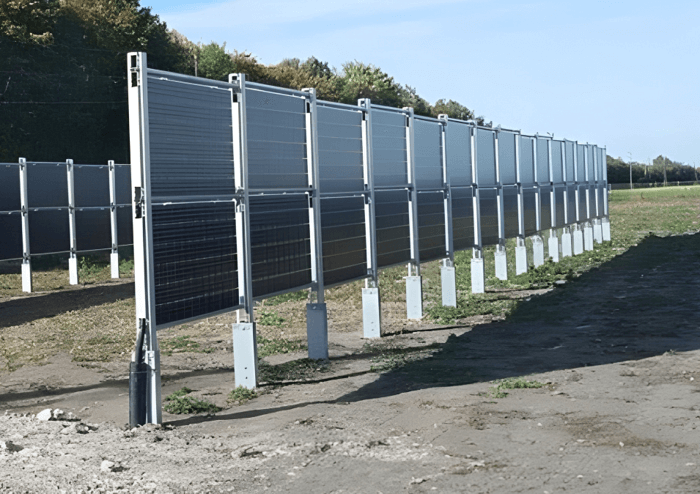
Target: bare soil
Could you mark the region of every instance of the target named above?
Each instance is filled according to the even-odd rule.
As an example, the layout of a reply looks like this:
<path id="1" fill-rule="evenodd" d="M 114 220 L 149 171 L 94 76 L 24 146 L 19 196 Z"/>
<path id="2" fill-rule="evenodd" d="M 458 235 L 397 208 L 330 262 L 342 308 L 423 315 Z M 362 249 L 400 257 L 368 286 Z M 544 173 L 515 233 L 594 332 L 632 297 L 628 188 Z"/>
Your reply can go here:
<path id="1" fill-rule="evenodd" d="M 468 318 L 450 327 L 422 324 L 396 324 L 381 342 L 362 341 L 360 319 L 331 324 L 331 360 L 327 365 L 307 363 L 304 352 L 266 357 L 259 397 L 238 406 L 226 401 L 234 382 L 228 318 L 206 320 L 206 335 L 194 325 L 163 334 L 163 340 L 198 334 L 201 351 L 175 351 L 163 357 L 163 396 L 187 386 L 195 395 L 225 408 L 217 414 L 186 416 L 165 414 L 163 427 L 125 428 L 128 412 L 126 360 L 76 361 L 69 345 L 46 357 L 0 374 L 0 491 L 1 492 L 364 492 L 700 493 L 700 333 L 696 317 L 700 310 L 700 235 L 650 237 L 602 266 L 551 290 L 518 294 L 526 297 L 507 319 L 492 317 Z M 129 284 L 111 283 L 66 293 L 53 293 L 26 299 L 0 301 L 1 332 L 48 316 L 67 317 L 66 308 L 81 304 L 128 302 Z M 545 386 L 534 389 L 497 389 L 500 380 L 522 376 Z M 48 407 L 74 413 L 79 420 L 40 421 L 33 415 Z"/>

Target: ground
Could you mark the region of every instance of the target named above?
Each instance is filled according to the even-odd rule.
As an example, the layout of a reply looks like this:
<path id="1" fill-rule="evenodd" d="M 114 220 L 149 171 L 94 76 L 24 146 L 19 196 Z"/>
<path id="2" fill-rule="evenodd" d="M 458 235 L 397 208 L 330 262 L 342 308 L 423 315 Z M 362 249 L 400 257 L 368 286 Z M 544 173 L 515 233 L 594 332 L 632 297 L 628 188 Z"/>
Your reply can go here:
<path id="1" fill-rule="evenodd" d="M 0 444 L 0 492 L 370 492 L 695 493 L 700 491 L 700 436 L 695 429 L 700 419 L 700 334 L 695 318 L 699 311 L 700 235 L 680 233 L 697 230 L 698 196 L 656 200 L 631 197 L 612 203 L 613 243 L 595 247 L 586 269 L 545 267 L 549 275 L 532 273 L 525 289 L 514 276 L 508 284 L 489 280 L 489 293 L 479 300 L 461 293 L 461 309 L 409 324 L 400 320 L 401 300 L 390 301 L 388 335 L 378 342 L 360 339 L 360 314 L 352 311 L 350 291 L 329 295 L 331 358 L 327 363 L 306 360 L 298 316 L 303 299 L 275 299 L 262 306 L 270 325 L 261 327 L 265 357 L 261 362 L 262 383 L 256 396 L 230 395 L 233 385 L 230 326 L 226 316 L 163 331 L 163 397 L 188 387 L 187 395 L 222 408 L 219 412 L 177 415 L 164 412 L 163 427 L 127 428 L 129 332 L 119 330 L 134 316 L 130 282 L 103 282 L 24 297 L 13 294 L 0 299 L 1 362 L 0 385 Z M 47 408 L 65 411 L 60 420 L 40 421 L 35 414 Z M 476 315 L 466 307 L 484 308 Z"/>

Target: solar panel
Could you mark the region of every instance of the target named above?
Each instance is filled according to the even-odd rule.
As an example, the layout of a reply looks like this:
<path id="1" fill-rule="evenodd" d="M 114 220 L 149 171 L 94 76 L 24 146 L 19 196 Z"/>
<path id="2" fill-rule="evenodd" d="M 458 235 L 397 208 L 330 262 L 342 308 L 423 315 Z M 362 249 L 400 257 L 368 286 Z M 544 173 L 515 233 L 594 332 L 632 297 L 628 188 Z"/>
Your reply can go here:
<path id="1" fill-rule="evenodd" d="M 415 183 L 419 189 L 435 189 L 443 187 L 442 152 L 442 124 L 438 122 L 430 122 L 415 118 L 413 136 L 414 134 L 414 149 Z"/>
<path id="2" fill-rule="evenodd" d="M 319 106 L 317 111 L 320 182 L 320 189 L 323 193 L 332 192 L 345 192 L 360 191 L 364 190 L 362 127 L 362 114 L 358 111 L 330 108 Z"/>
<path id="3" fill-rule="evenodd" d="M 537 232 L 537 190 L 533 188 L 524 189 L 522 190 L 523 196 L 524 235 L 529 236 L 535 235 Z"/>
<path id="4" fill-rule="evenodd" d="M 21 259 L 23 255 L 22 234 L 22 216 L 18 213 L 0 214 L 0 230 L 2 233 L 2 241 L 0 241 L 0 259 L 5 260 Z"/>
<path id="5" fill-rule="evenodd" d="M 552 228 L 551 215 L 551 210 L 552 206 L 551 201 L 551 194 L 552 187 L 547 186 L 543 186 L 539 188 L 540 204 L 540 231 L 548 230 L 548 229 Z"/>
<path id="6" fill-rule="evenodd" d="M 55 208 L 68 206 L 67 176 L 66 163 L 27 163 L 27 171 L 28 205 L 32 208 Z"/>
<path id="7" fill-rule="evenodd" d="M 411 259 L 410 242 L 408 190 L 390 191 L 375 191 L 375 205 L 378 267 L 384 267 L 407 262 Z"/>
<path id="8" fill-rule="evenodd" d="M 564 173 L 562 157 L 562 141 L 551 140 L 551 154 L 552 158 L 551 167 L 551 181 L 556 184 L 560 184 L 564 182 Z"/>
<path id="9" fill-rule="evenodd" d="M 517 183 L 516 170 L 516 150 L 515 143 L 518 136 L 510 132 L 502 131 L 498 133 L 499 168 L 500 181 L 501 185 L 514 185 Z"/>
<path id="10" fill-rule="evenodd" d="M 566 186 L 567 196 L 567 217 L 566 224 L 569 225 L 576 223 L 576 186 L 572 185 Z"/>
<path id="11" fill-rule="evenodd" d="M 507 187 L 503 187 L 504 225 L 505 238 L 516 238 L 519 234 L 519 219 L 518 196 L 518 191 L 517 187 Z"/>
<path id="12" fill-rule="evenodd" d="M 0 211 L 17 211 L 21 210 L 20 195 L 19 165 L 15 164 L 0 164 L 0 183 L 3 187 L 0 191 Z"/>
<path id="13" fill-rule="evenodd" d="M 565 194 L 566 188 L 561 186 L 555 186 L 553 190 L 554 190 L 555 200 L 555 223 L 554 227 L 558 228 L 562 228 L 566 225 L 565 216 L 565 203 L 566 199 Z"/>
<path id="14" fill-rule="evenodd" d="M 110 204 L 109 183 L 109 170 L 107 166 L 94 166 L 74 165 L 74 175 L 75 207 L 104 207 Z"/>
<path id="15" fill-rule="evenodd" d="M 452 187 L 451 192 L 452 216 L 453 238 L 453 246 L 455 251 L 470 249 L 474 247 L 474 229 L 473 206 L 473 192 L 471 187 Z"/>
<path id="16" fill-rule="evenodd" d="M 479 203 L 480 207 L 481 243 L 485 246 L 499 244 L 498 204 L 498 189 L 479 189 L 479 193 L 480 199 Z"/>
<path id="17" fill-rule="evenodd" d="M 535 178 L 535 164 L 533 159 L 534 139 L 530 138 L 531 137 L 520 136 L 519 149 L 519 181 L 524 185 L 532 185 L 536 183 Z"/>
<path id="18" fill-rule="evenodd" d="M 537 183 L 542 184 L 550 183 L 549 164 L 549 152 L 548 145 L 549 139 L 537 137 L 536 142 L 537 146 L 536 161 Z"/>
<path id="19" fill-rule="evenodd" d="M 76 247 L 78 251 L 90 251 L 106 249 L 111 249 L 112 245 L 110 217 L 110 210 L 106 208 L 101 209 L 77 210 L 75 219 L 76 227 Z"/>
<path id="20" fill-rule="evenodd" d="M 487 187 L 496 185 L 496 178 L 495 145 L 495 134 L 492 130 L 477 129 L 476 175 L 478 187 Z"/>
<path id="21" fill-rule="evenodd" d="M 566 164 L 565 162 L 566 182 L 569 183 L 574 183 L 576 179 L 575 178 L 575 165 L 574 160 L 575 156 L 575 143 L 569 141 L 565 141 L 565 156 Z"/>
<path id="22" fill-rule="evenodd" d="M 407 117 L 403 113 L 372 109 L 372 159 L 374 174 L 374 183 L 375 187 L 390 186 L 403 186 L 408 184 L 406 134 Z"/>
<path id="23" fill-rule="evenodd" d="M 33 255 L 50 254 L 65 252 L 70 251 L 69 234 L 69 227 L 68 208 L 61 210 L 50 210 L 30 211 L 28 220 L 29 222 L 29 236 L 31 252 Z"/>
<path id="24" fill-rule="evenodd" d="M 453 121 L 449 121 L 447 125 L 446 136 L 446 164 L 448 179 L 452 187 L 472 185 L 471 148 L 471 127 L 466 124 Z"/>
<path id="25" fill-rule="evenodd" d="M 446 258 L 445 214 L 444 207 L 444 196 L 443 192 L 422 192 L 418 194 L 418 216 L 419 250 L 421 263 L 436 259 Z"/>
<path id="26" fill-rule="evenodd" d="M 366 228 L 363 197 L 342 197 L 338 198 L 325 198 L 321 200 L 323 252 L 324 284 L 327 286 L 349 281 L 367 276 Z"/>

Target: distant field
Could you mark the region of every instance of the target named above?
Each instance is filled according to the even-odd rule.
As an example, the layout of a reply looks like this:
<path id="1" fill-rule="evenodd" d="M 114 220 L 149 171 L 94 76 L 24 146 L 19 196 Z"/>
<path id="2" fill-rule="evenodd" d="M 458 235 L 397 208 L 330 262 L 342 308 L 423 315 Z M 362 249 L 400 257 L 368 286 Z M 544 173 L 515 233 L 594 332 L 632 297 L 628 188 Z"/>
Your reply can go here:
<path id="1" fill-rule="evenodd" d="M 69 353 L 76 362 L 127 362 L 132 348 L 134 331 L 133 289 L 129 283 L 134 265 L 127 260 L 120 266 L 124 280 L 110 281 L 106 257 L 83 257 L 81 261 L 81 288 L 69 287 L 66 265 L 35 260 L 34 286 L 37 293 L 30 295 L 22 294 L 19 265 L 0 262 L 0 373 L 13 370 L 30 363 L 42 363 L 58 353 Z M 596 250 L 555 263 L 550 262 L 523 275 L 515 276 L 512 261 L 508 281 L 497 280 L 494 275 L 493 248 L 485 249 L 487 294 L 475 296 L 470 293 L 470 251 L 456 254 L 458 301 L 457 309 L 440 307 L 439 262 L 423 264 L 425 319 L 420 322 L 405 321 L 405 268 L 399 267 L 382 271 L 380 278 L 384 331 L 394 333 L 427 324 L 450 324 L 472 317 L 503 318 L 523 299 L 559 280 L 570 280 L 624 252 L 649 234 L 662 236 L 700 231 L 700 186 L 638 190 L 616 190 L 609 196 L 612 242 L 594 246 Z M 305 292 L 265 300 L 256 308 L 262 355 L 293 351 L 305 347 Z M 163 349 L 171 353 L 201 353 L 217 350 L 230 352 L 230 324 L 235 316 L 228 314 L 168 329 L 159 333 Z M 327 290 L 330 332 L 361 332 L 361 282 Z M 509 260 L 514 260 L 514 240 L 507 245 Z"/>

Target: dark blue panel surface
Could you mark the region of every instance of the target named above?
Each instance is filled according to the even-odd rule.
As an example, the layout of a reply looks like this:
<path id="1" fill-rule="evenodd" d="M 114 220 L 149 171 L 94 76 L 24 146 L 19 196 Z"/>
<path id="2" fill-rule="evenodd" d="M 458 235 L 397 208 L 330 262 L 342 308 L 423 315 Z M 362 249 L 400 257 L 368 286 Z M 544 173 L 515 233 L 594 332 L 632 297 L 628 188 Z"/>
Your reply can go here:
<path id="1" fill-rule="evenodd" d="M 106 207 L 110 205 L 109 182 L 109 170 L 107 166 L 74 166 L 74 175 L 75 207 Z"/>
<path id="2" fill-rule="evenodd" d="M 540 230 L 543 231 L 552 228 L 551 213 L 552 204 L 551 203 L 551 187 L 540 187 L 540 205 L 541 209 L 540 220 Z"/>
<path id="3" fill-rule="evenodd" d="M 33 255 L 52 253 L 67 252 L 70 250 L 69 227 L 69 218 L 67 209 L 59 211 L 29 211 L 29 218 L 30 253 Z"/>
<path id="4" fill-rule="evenodd" d="M 404 190 L 397 191 L 375 191 L 375 207 L 378 263 L 380 267 L 407 262 L 411 259 L 410 246 L 409 213 L 408 191 Z"/>
<path id="5" fill-rule="evenodd" d="M 474 229 L 473 206 L 473 193 L 471 187 L 458 188 L 452 187 L 451 192 L 453 235 L 453 245 L 455 251 L 470 249 L 474 247 Z"/>
<path id="6" fill-rule="evenodd" d="M 484 246 L 499 244 L 498 205 L 498 189 L 479 189 L 478 191 L 480 198 L 481 237 L 483 247 Z"/>
<path id="7" fill-rule="evenodd" d="M 445 258 L 446 252 L 445 220 L 444 201 L 444 194 L 441 192 L 435 193 L 418 193 L 418 237 L 420 261 L 425 262 L 432 260 Z"/>
<path id="8" fill-rule="evenodd" d="M 523 193 L 524 223 L 525 230 L 524 235 L 529 236 L 535 235 L 537 232 L 537 191 L 533 188 L 523 188 L 522 193 Z"/>
<path id="9" fill-rule="evenodd" d="M 518 192 L 517 187 L 503 187 L 503 194 L 504 216 L 504 224 L 505 238 L 516 238 L 519 234 L 519 220 L 518 197 Z"/>
<path id="10" fill-rule="evenodd" d="M 30 208 L 43 207 L 68 207 L 67 179 L 67 169 L 65 163 L 57 164 L 36 164 L 28 163 L 27 168 L 28 190 L 28 205 Z"/>
<path id="11" fill-rule="evenodd" d="M 359 278 L 367 275 L 367 265 L 366 242 L 364 207 L 364 198 L 360 197 L 321 199 L 321 218 L 323 245 L 323 255 L 324 283 L 329 285 Z"/>
<path id="12" fill-rule="evenodd" d="M 21 210 L 20 193 L 19 165 L 0 165 L 0 211 L 17 211 Z"/>
<path id="13" fill-rule="evenodd" d="M 21 229 L 22 217 L 18 212 L 11 214 L 0 214 L 0 232 L 2 232 L 2 239 L 0 242 L 0 260 L 17 259 L 22 258 L 23 251 L 22 244 L 22 233 Z"/>
<path id="14" fill-rule="evenodd" d="M 106 209 L 103 210 L 76 210 L 76 246 L 78 251 L 85 251 L 111 248 L 111 233 L 110 210 Z"/>

